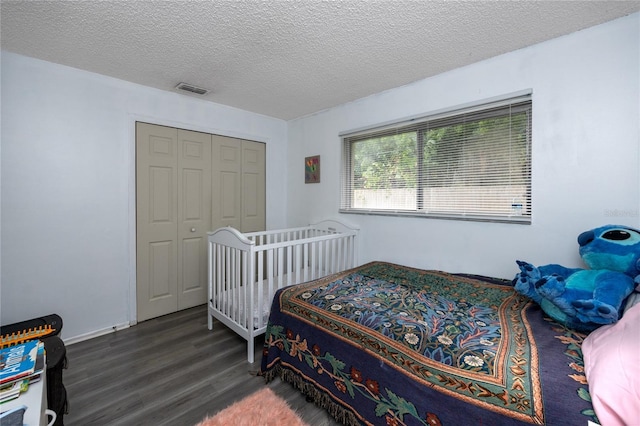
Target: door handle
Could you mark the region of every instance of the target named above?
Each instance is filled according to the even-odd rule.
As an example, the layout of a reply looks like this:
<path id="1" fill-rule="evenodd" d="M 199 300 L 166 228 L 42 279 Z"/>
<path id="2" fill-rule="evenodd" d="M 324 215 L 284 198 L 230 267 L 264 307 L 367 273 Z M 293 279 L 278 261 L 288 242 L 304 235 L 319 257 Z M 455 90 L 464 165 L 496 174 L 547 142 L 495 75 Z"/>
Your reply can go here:
<path id="1" fill-rule="evenodd" d="M 192 228 L 189 230 L 193 233 L 196 232 L 196 228 Z"/>

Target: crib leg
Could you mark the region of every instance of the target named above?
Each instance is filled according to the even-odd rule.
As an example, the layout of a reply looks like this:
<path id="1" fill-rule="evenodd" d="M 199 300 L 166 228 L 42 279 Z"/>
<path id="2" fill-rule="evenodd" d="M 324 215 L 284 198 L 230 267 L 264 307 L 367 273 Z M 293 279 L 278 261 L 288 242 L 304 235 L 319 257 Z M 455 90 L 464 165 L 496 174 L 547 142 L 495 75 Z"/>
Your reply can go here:
<path id="1" fill-rule="evenodd" d="M 208 314 L 208 330 L 213 330 L 213 316 L 210 314 Z"/>
<path id="2" fill-rule="evenodd" d="M 247 359 L 249 363 L 253 364 L 255 360 L 254 345 L 254 338 L 250 336 L 247 340 Z"/>

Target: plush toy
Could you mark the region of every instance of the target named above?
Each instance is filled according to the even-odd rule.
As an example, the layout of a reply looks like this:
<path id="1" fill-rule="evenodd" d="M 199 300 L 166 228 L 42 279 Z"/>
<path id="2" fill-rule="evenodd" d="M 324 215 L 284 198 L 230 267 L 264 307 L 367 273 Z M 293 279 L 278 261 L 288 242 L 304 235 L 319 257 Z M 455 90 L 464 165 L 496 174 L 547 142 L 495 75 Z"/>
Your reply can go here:
<path id="1" fill-rule="evenodd" d="M 513 280 L 516 291 L 529 297 L 539 304 L 548 315 L 559 322 L 580 331 L 590 331 L 604 324 L 614 323 L 619 319 L 622 302 L 629 296 L 640 283 L 640 231 L 626 226 L 608 225 L 580 233 L 578 238 L 579 252 L 584 262 L 590 269 L 569 268 L 555 264 L 536 267 L 526 262 L 516 261 L 521 271 Z"/>

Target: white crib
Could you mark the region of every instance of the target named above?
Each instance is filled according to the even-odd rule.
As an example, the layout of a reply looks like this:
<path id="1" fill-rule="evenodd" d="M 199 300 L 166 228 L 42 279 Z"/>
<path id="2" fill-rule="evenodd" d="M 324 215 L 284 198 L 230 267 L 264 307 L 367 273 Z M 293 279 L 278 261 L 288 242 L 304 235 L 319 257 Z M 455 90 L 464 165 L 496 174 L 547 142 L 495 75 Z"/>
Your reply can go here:
<path id="1" fill-rule="evenodd" d="M 248 341 L 247 358 L 250 363 L 254 363 L 254 337 L 265 333 L 272 300 L 276 291 L 283 287 L 315 279 L 356 266 L 356 229 L 336 221 L 328 220 L 304 227 L 247 233 L 243 234 L 231 227 L 220 228 L 208 234 L 208 329 L 213 330 L 214 317 Z"/>

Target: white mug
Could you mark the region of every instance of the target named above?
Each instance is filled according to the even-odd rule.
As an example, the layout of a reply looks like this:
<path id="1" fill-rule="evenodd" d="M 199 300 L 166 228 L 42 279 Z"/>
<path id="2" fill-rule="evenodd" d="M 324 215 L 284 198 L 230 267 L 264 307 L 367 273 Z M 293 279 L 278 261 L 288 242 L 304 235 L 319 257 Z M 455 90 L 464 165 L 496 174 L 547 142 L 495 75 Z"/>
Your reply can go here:
<path id="1" fill-rule="evenodd" d="M 48 426 L 53 426 L 57 418 L 57 415 L 55 411 L 48 409 L 45 410 L 45 414 L 47 417 L 51 417 L 51 419 L 47 425 Z"/>

